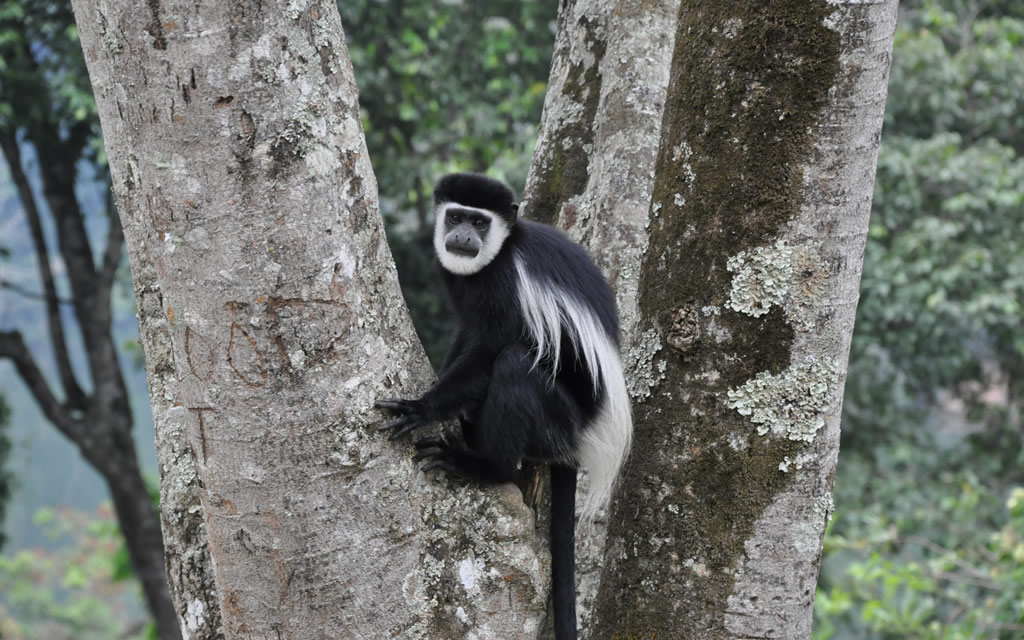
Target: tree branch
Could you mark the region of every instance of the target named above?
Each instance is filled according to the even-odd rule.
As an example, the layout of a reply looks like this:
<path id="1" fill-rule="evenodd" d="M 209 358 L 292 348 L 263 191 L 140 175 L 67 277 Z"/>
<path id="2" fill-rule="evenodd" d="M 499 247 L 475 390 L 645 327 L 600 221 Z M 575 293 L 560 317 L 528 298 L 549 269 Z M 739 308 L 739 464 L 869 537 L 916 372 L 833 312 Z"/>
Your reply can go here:
<path id="1" fill-rule="evenodd" d="M 4 279 L 0 279 L 0 288 L 6 289 L 18 294 L 26 298 L 48 301 L 53 299 L 45 293 L 36 292 L 12 282 Z M 57 304 L 71 304 L 71 301 L 63 298 L 56 298 Z"/>
<path id="2" fill-rule="evenodd" d="M 6 130 L 0 134 L 0 144 L 12 178 L 15 183 L 29 225 L 37 259 L 40 276 L 43 284 L 49 334 L 59 374 L 69 405 L 75 408 L 84 408 L 86 397 L 74 374 L 70 361 L 60 313 L 54 278 L 50 265 L 38 207 L 21 164 L 20 151 L 14 132 Z M 16 289 L 12 284 L 9 288 Z"/>
<path id="3" fill-rule="evenodd" d="M 88 122 L 82 121 L 69 125 L 66 139 L 61 140 L 59 127 L 45 120 L 27 125 L 26 136 L 36 149 L 43 186 L 43 192 L 58 232 L 58 247 L 67 267 L 74 308 L 87 348 L 95 346 L 96 339 L 95 327 L 109 327 L 110 313 L 108 308 L 96 308 L 97 290 L 96 269 L 81 210 L 74 189 L 78 160 L 92 130 Z M 31 73 L 40 73 L 39 66 L 30 50 L 26 49 L 26 64 Z M 39 88 L 42 102 L 50 102 L 49 89 L 43 82 Z"/>
<path id="4" fill-rule="evenodd" d="M 6 358 L 11 360 L 42 411 L 53 424 L 73 442 L 80 444 L 84 438 L 84 424 L 69 413 L 67 406 L 60 403 L 52 393 L 42 374 L 24 342 L 21 333 L 16 331 L 0 331 L 0 358 Z"/>

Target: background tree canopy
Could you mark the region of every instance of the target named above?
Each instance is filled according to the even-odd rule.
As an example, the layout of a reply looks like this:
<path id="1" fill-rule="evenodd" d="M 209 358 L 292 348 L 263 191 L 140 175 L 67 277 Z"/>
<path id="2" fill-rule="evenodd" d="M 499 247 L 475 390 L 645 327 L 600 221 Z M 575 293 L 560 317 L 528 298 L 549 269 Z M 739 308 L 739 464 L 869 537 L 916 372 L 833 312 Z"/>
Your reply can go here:
<path id="1" fill-rule="evenodd" d="M 356 75 L 365 132 L 381 196 L 381 206 L 403 290 L 431 362 L 439 366 L 454 326 L 445 306 L 444 291 L 433 266 L 432 239 L 432 187 L 439 175 L 458 170 L 489 172 L 510 182 L 521 195 L 534 145 L 552 51 L 557 3 L 540 1 L 458 2 L 442 3 L 364 0 L 338 3 Z"/>
<path id="2" fill-rule="evenodd" d="M 836 481 L 836 517 L 826 544 L 827 561 L 819 584 L 817 638 L 1021 638 L 1024 634 L 1024 452 L 1020 415 L 1024 346 L 1020 318 L 1024 296 L 1024 257 L 1018 248 L 1024 223 L 1023 129 L 1024 2 L 934 2 L 904 2 L 898 28 L 844 411 L 842 447 Z"/>
<path id="3" fill-rule="evenodd" d="M 1024 258 L 1017 249 L 1024 223 L 1024 1 L 915 1 L 902 3 L 843 420 L 843 443 L 835 485 L 836 514 L 827 543 L 817 602 L 816 638 L 1021 638 L 1024 634 L 1024 440 L 1019 416 L 1024 369 L 1024 333 L 1020 320 L 1024 288 Z M 403 288 L 422 339 L 435 363 L 443 355 L 452 325 L 432 262 L 430 189 L 437 176 L 451 170 L 490 171 L 521 190 L 535 140 L 553 42 L 556 3 L 540 0 L 479 3 L 414 0 L 358 0 L 339 4 L 360 91 L 364 127 Z M 93 512 L 98 480 L 43 492 L 56 467 L 74 469 L 76 453 L 39 448 L 42 419 L 31 415 L 25 390 L 7 365 L 0 363 L 0 381 L 13 409 L 10 419 L 17 465 L 9 531 L 19 530 L 18 545 L 0 559 L 0 584 L 16 585 L 20 597 L 0 599 L 0 633 L 12 637 L 73 637 L 94 620 L 84 612 L 97 584 L 112 594 L 127 565 L 109 528 L 109 510 L 87 516 L 106 523 L 87 535 L 47 539 L 56 512 L 46 510 L 33 526 L 30 512 L 41 503 Z M 96 116 L 69 7 L 61 2 L 0 0 L 0 129 L 15 132 L 34 191 L 42 190 L 33 144 L 75 144 L 78 172 L 70 186 L 81 204 L 90 238 L 99 240 L 107 233 L 105 201 L 92 186 L 106 175 Z M 23 292 L 41 292 L 21 203 L 7 167 L 0 169 L 0 305 L 0 330 L 16 327 L 40 338 L 45 309 Z M 23 549 L 45 543 L 65 564 L 89 566 L 88 575 L 28 571 Z M 137 633 L 141 606 L 109 601 L 123 628 Z M 137 418 L 147 404 L 141 370 L 127 371 Z M 115 298 L 115 327 L 135 325 L 128 295 Z M 152 450 L 151 431 L 135 429 L 140 451 Z M 79 522 L 80 514 L 59 512 L 58 522 Z M 57 268 L 57 289 L 65 292 L 66 282 Z M 37 339 L 29 347 L 46 350 Z"/>

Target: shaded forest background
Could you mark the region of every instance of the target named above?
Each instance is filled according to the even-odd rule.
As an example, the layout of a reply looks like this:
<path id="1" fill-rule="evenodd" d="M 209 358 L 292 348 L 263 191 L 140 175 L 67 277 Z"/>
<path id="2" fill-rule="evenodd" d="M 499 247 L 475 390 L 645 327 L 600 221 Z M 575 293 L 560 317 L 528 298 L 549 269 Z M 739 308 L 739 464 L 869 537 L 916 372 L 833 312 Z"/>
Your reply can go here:
<path id="1" fill-rule="evenodd" d="M 843 439 L 835 486 L 836 511 L 828 533 L 816 607 L 815 639 L 894 638 L 1024 638 L 1024 431 L 1020 422 L 1024 378 L 1024 332 L 1020 320 L 1024 289 L 1024 254 L 1019 252 L 1024 216 L 1024 1 L 916 0 L 902 3 L 843 418 Z M 443 356 L 452 327 L 432 265 L 430 187 L 437 175 L 453 170 L 486 170 L 522 190 L 539 122 L 554 35 L 555 3 L 543 1 L 451 2 L 358 0 L 339 3 L 360 91 L 363 119 L 390 241 L 418 331 L 434 363 Z M 101 480 L 39 410 L 10 364 L 0 360 L 0 509 L 6 506 L 0 562 L 0 638 L 140 638 L 152 633 Z M 96 116 L 69 6 L 59 2 L 0 2 L 0 133 L 14 136 L 23 168 L 40 203 L 45 240 L 56 247 L 56 231 L 43 199 L 37 145 L 54 143 L 30 132 L 49 131 L 60 143 L 81 135 L 72 189 L 98 259 L 110 226 L 107 176 Z M 0 331 L 18 329 L 49 377 L 58 377 L 44 321 L 43 290 L 23 206 L 9 165 L 0 164 Z M 140 365 L 130 280 L 123 261 L 113 294 L 113 329 L 131 397 L 138 454 L 155 487 L 156 471 L 145 381 Z M 74 316 L 61 305 L 73 368 L 84 368 Z M 59 299 L 67 296 L 66 265 L 53 253 L 49 259 Z"/>

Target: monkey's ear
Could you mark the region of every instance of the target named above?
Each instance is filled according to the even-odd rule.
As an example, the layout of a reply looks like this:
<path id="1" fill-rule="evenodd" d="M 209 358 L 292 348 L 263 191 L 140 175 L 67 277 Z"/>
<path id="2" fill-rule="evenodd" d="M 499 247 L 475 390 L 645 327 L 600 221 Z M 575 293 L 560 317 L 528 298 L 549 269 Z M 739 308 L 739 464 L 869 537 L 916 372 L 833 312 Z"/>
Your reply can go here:
<path id="1" fill-rule="evenodd" d="M 512 203 L 510 206 L 512 213 L 512 224 L 517 220 L 518 216 L 519 207 L 520 207 L 519 203 Z"/>

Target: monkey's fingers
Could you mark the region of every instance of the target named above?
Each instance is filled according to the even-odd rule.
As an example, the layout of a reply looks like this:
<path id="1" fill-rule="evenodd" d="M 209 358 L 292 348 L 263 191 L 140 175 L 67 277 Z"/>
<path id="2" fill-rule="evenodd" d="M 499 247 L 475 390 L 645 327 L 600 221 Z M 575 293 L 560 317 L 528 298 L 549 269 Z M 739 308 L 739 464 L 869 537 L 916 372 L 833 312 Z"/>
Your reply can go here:
<path id="1" fill-rule="evenodd" d="M 403 426 L 409 422 L 416 419 L 414 415 L 404 415 L 383 425 L 378 427 L 378 431 L 385 431 L 398 428 Z"/>
<path id="2" fill-rule="evenodd" d="M 448 442 L 444 436 L 427 436 L 417 441 L 414 445 L 418 450 L 423 449 L 442 446 L 448 446 Z"/>
<path id="3" fill-rule="evenodd" d="M 431 447 L 425 448 L 419 450 L 412 460 L 415 462 L 419 462 L 426 458 L 443 454 L 445 449 L 438 447 Z"/>
<path id="4" fill-rule="evenodd" d="M 406 416 L 410 418 L 410 421 L 397 431 L 388 437 L 389 440 L 394 440 L 415 429 L 424 425 L 424 421 L 418 418 L 414 418 Z"/>
<path id="5" fill-rule="evenodd" d="M 395 398 L 385 399 L 375 402 L 374 408 L 385 409 L 405 413 L 412 412 L 412 401 Z"/>
<path id="6" fill-rule="evenodd" d="M 428 462 L 420 467 L 420 471 L 427 472 L 435 469 L 440 468 L 450 474 L 457 474 L 454 468 L 450 463 L 445 460 L 436 458 Z"/>

